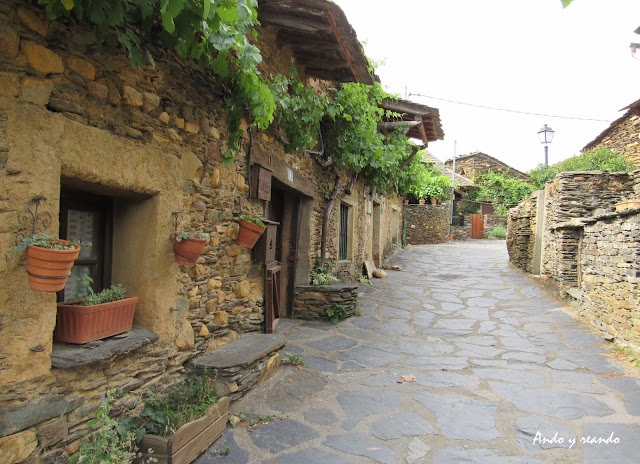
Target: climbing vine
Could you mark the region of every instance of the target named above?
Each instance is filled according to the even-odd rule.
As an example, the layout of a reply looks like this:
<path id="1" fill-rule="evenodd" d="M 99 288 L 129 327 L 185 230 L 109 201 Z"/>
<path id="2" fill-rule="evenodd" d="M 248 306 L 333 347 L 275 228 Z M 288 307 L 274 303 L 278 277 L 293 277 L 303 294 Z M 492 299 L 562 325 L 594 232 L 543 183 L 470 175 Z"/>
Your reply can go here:
<path id="1" fill-rule="evenodd" d="M 273 120 L 275 109 L 274 98 L 258 70 L 262 57 L 260 51 L 251 41 L 257 39 L 254 27 L 257 23 L 257 0 L 37 0 L 45 8 L 48 16 L 53 19 L 74 15 L 79 21 L 87 21 L 93 25 L 96 38 L 101 42 L 115 38 L 128 54 L 131 66 L 135 69 L 148 63 L 154 65 L 154 58 L 145 45 L 152 39 L 175 51 L 180 57 L 194 59 L 205 69 L 212 70 L 229 91 L 226 99 L 230 132 L 229 149 L 225 154 L 226 161 L 231 161 L 239 148 L 238 143 L 242 135 L 241 121 L 246 115 L 260 129 L 265 130 Z"/>
<path id="2" fill-rule="evenodd" d="M 515 206 L 522 200 L 530 195 L 536 189 L 533 185 L 511 177 L 508 172 L 503 172 L 495 173 L 490 171 L 473 179 L 478 188 L 470 193 L 469 199 L 476 201 L 487 201 L 492 203 L 494 208 L 495 214 L 502 215 L 506 215 L 509 209 Z"/>

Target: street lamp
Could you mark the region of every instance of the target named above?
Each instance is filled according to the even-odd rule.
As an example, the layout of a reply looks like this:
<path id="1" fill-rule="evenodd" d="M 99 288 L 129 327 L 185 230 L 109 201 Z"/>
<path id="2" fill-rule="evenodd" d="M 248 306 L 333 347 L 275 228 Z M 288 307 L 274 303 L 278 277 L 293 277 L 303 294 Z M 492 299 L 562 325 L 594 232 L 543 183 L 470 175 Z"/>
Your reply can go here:
<path id="1" fill-rule="evenodd" d="M 548 146 L 552 141 L 555 131 L 549 127 L 545 124 L 543 128 L 538 131 L 538 135 L 541 143 L 544 144 L 545 154 L 545 166 L 549 165 L 548 164 Z"/>

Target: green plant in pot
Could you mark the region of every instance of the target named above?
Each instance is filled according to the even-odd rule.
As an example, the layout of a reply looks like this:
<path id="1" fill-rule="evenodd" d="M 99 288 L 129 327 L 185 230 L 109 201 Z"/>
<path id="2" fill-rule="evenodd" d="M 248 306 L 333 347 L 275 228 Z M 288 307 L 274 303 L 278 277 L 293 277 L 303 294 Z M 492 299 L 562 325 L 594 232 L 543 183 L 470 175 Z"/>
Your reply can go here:
<path id="1" fill-rule="evenodd" d="M 123 423 L 123 431 L 134 430 L 144 457 L 156 457 L 161 462 L 191 462 L 219 438 L 225 430 L 229 405 L 229 397 L 218 398 L 215 389 L 215 381 L 206 372 L 202 374 L 191 374 L 182 381 L 161 392 L 148 392 L 142 409 L 138 417 L 130 418 L 127 423 Z"/>
<path id="2" fill-rule="evenodd" d="M 26 260 L 29 285 L 31 289 L 46 292 L 57 292 L 64 288 L 74 263 L 80 253 L 81 247 L 79 243 L 56 238 L 46 232 L 40 234 L 36 233 L 18 238 L 18 244 L 11 252 L 17 252 L 26 251 Z"/>
<path id="3" fill-rule="evenodd" d="M 253 248 L 255 244 L 266 228 L 266 226 L 262 220 L 256 217 L 240 216 L 239 227 L 237 243 L 242 246 L 249 249 Z"/>
<path id="4" fill-rule="evenodd" d="M 117 284 L 105 289 L 98 293 L 94 292 L 90 285 L 93 281 L 90 277 L 85 275 L 80 279 L 85 289 L 79 293 L 80 299 L 57 304 L 56 327 L 54 333 L 54 339 L 59 342 L 63 342 L 75 344 L 82 344 L 119 334 L 131 330 L 138 297 L 126 297 L 126 290 L 122 284 Z"/>
<path id="5" fill-rule="evenodd" d="M 209 240 L 209 237 L 200 231 L 190 232 L 184 231 L 176 232 L 174 234 L 173 246 L 175 254 L 175 262 L 182 265 L 193 266 L 204 250 L 205 247 Z"/>

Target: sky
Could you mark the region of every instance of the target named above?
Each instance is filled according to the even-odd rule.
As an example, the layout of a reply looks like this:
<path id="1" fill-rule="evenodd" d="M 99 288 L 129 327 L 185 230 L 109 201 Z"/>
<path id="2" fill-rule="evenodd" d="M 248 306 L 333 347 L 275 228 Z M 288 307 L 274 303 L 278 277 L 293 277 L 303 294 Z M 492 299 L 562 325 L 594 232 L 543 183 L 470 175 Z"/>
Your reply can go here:
<path id="1" fill-rule="evenodd" d="M 549 148 L 549 165 L 577 154 L 615 120 L 624 115 L 622 109 L 640 98 L 640 48 L 634 57 L 629 46 L 631 42 L 640 43 L 640 36 L 633 32 L 640 24 L 640 0 L 576 0 L 564 10 L 558 0 L 334 0 L 344 11 L 369 57 L 379 64 L 376 71 L 385 90 L 418 103 L 438 108 L 445 136 L 444 140 L 430 143 L 428 149 L 442 161 L 479 150 L 496 158 L 521 171 L 527 171 L 544 162 L 544 148 L 536 133 L 546 124 L 556 132 Z M 444 100 L 530 113 L 549 115 L 541 116 L 491 110 L 449 102 Z M 565 117 L 593 119 L 601 121 L 573 120 Z"/>

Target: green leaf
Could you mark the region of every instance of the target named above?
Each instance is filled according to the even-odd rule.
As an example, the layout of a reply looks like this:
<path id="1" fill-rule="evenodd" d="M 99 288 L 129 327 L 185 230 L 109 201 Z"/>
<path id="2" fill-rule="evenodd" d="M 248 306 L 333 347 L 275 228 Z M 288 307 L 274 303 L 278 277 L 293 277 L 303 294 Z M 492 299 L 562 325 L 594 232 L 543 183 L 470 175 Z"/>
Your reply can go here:
<path id="1" fill-rule="evenodd" d="M 211 4 L 211 0 L 203 0 L 203 12 L 202 17 L 203 19 L 207 19 L 209 14 Z"/>
<path id="2" fill-rule="evenodd" d="M 74 5 L 74 0 L 61 0 L 61 2 L 65 8 L 65 9 L 69 11 L 73 9 Z"/>
<path id="3" fill-rule="evenodd" d="M 216 11 L 222 22 L 229 23 L 240 20 L 238 13 L 238 7 L 219 7 Z"/>

